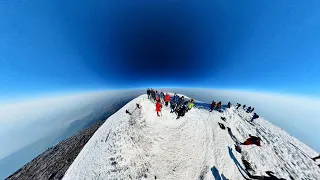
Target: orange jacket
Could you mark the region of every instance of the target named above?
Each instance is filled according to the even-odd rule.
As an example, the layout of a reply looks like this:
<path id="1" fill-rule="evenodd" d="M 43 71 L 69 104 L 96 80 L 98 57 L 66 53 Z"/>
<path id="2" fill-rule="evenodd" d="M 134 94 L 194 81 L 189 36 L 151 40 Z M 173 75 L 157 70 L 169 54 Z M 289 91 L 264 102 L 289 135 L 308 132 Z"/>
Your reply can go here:
<path id="1" fill-rule="evenodd" d="M 170 100 L 170 95 L 168 94 L 166 94 L 164 100 L 166 101 L 164 102 L 169 102 Z"/>
<path id="2" fill-rule="evenodd" d="M 162 105 L 160 102 L 157 102 L 156 105 L 156 111 L 159 111 L 157 112 L 161 111 Z"/>

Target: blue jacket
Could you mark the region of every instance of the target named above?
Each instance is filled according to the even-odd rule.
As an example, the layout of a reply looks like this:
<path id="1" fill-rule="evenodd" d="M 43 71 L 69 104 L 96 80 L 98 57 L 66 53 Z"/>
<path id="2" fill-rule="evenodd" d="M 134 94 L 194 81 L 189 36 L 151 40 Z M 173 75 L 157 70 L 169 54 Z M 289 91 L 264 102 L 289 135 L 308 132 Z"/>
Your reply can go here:
<path id="1" fill-rule="evenodd" d="M 177 104 L 179 101 L 179 96 L 177 94 L 175 97 L 174 95 L 172 99 L 173 103 Z"/>
<path id="2" fill-rule="evenodd" d="M 179 100 L 177 104 L 178 109 L 179 108 L 183 105 L 184 105 L 185 101 L 184 99 L 180 98 L 179 99 Z"/>

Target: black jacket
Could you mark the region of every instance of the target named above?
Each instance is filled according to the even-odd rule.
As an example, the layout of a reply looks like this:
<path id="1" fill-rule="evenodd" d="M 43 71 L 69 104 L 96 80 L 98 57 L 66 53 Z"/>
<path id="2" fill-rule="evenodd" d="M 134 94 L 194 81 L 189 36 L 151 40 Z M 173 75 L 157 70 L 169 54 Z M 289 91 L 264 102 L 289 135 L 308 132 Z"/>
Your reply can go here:
<path id="1" fill-rule="evenodd" d="M 184 104 L 184 99 L 180 98 L 177 104 L 177 106 L 178 108 Z"/>
<path id="2" fill-rule="evenodd" d="M 156 94 L 155 95 L 155 91 L 151 90 L 153 91 L 150 92 L 152 97 L 155 98 Z"/>
<path id="3" fill-rule="evenodd" d="M 184 116 L 186 112 L 187 108 L 184 104 L 180 107 L 180 108 L 177 113 L 178 113 L 178 116 Z"/>

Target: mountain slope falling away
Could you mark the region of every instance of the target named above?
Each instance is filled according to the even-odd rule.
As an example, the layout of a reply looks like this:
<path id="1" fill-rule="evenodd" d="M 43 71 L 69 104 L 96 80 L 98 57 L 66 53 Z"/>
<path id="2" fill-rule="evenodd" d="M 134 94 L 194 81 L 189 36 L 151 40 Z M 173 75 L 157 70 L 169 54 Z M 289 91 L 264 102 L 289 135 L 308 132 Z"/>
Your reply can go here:
<path id="1" fill-rule="evenodd" d="M 284 131 L 261 118 L 252 124 L 247 121 L 252 115 L 246 113 L 242 110 L 237 111 L 233 107 L 222 112 L 209 112 L 206 104 L 199 102 L 195 104 L 195 108 L 190 111 L 183 117 L 177 120 L 174 113 L 170 113 L 169 107 L 164 107 L 160 118 L 156 116 L 154 103 L 147 99 L 147 95 L 142 95 L 126 105 L 119 111 L 110 117 L 96 132 L 82 150 L 65 174 L 64 179 L 161 179 L 165 180 L 174 179 L 236 179 L 275 179 L 279 178 L 290 179 L 320 179 L 320 169 L 309 156 L 315 156 L 317 153 Z M 241 154 L 234 150 L 235 138 L 242 142 L 247 138 L 249 134 L 261 137 L 263 142 L 261 148 L 254 145 L 243 147 Z M 243 159 L 247 160 L 255 171 L 248 175 Z M 226 129 L 224 130 L 219 127 L 218 122 L 223 123 L 226 127 L 230 127 L 234 138 L 232 138 Z M 132 116 L 125 113 L 126 108 L 133 112 L 137 103 L 141 104 L 142 108 L 134 111 Z M 225 121 L 220 118 L 225 117 Z"/>

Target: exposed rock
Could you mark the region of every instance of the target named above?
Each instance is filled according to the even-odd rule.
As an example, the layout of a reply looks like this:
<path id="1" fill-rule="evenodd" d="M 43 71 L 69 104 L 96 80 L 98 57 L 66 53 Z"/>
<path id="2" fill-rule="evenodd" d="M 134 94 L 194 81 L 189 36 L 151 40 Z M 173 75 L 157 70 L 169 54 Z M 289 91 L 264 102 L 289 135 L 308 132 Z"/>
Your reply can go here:
<path id="1" fill-rule="evenodd" d="M 34 180 L 35 179 L 48 179 L 52 180 L 57 179 L 62 179 L 62 178 L 69 167 L 77 156 L 84 146 L 95 132 L 105 121 L 99 121 L 92 125 L 86 129 L 81 131 L 73 136 L 61 142 L 55 146 L 50 148 L 46 151 L 37 157 L 7 178 L 8 180 L 25 179 L 25 180 L 30 179 Z"/>

